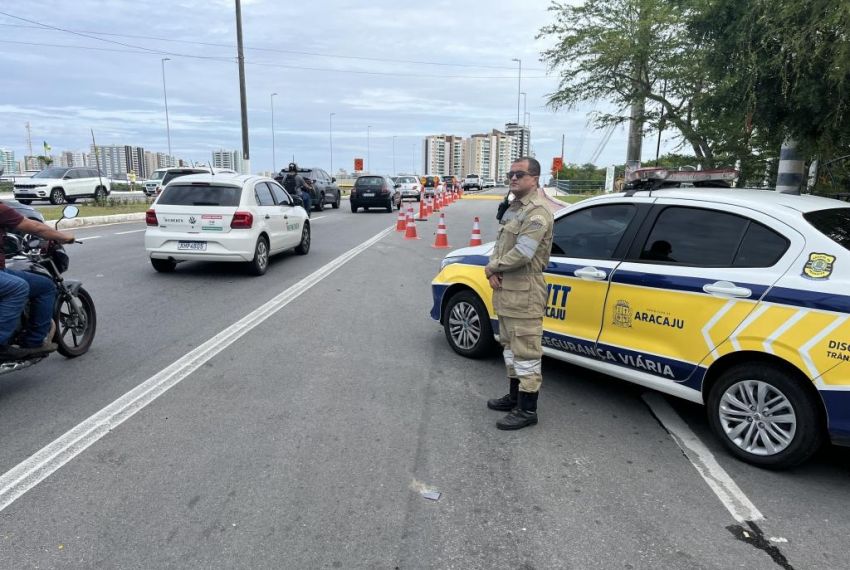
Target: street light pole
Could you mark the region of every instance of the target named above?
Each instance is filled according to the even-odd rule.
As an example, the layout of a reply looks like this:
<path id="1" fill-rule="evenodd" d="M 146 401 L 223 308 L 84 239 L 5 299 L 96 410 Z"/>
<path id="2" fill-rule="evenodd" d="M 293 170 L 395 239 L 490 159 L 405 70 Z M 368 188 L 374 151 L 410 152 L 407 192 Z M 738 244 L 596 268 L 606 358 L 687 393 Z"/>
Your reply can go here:
<path id="1" fill-rule="evenodd" d="M 523 126 L 526 126 L 526 116 L 528 115 L 527 110 L 527 93 L 525 92 L 521 92 L 521 94 L 523 101 Z"/>
<path id="2" fill-rule="evenodd" d="M 367 156 L 366 171 L 371 173 L 370 166 L 371 166 L 370 161 L 370 134 L 371 126 L 367 126 Z"/>
<path id="3" fill-rule="evenodd" d="M 393 175 L 397 175 L 396 166 L 396 136 L 392 136 L 393 150 Z"/>
<path id="4" fill-rule="evenodd" d="M 331 112 L 329 115 L 329 132 L 330 154 L 330 173 L 333 178 L 333 139 L 332 120 L 335 113 Z"/>
<path id="5" fill-rule="evenodd" d="M 512 61 L 518 62 L 518 87 L 517 110 L 517 125 L 520 126 L 520 104 L 521 82 L 521 59 L 513 58 Z"/>
<path id="6" fill-rule="evenodd" d="M 411 167 L 412 173 L 416 173 L 415 163 L 416 161 L 416 156 L 415 158 L 416 150 L 416 146 L 415 142 L 412 146 L 412 160 Z"/>
<path id="7" fill-rule="evenodd" d="M 171 59 L 167 57 L 161 59 L 163 87 L 166 117 L 167 134 L 168 146 L 168 153 L 169 157 L 168 161 L 170 166 L 171 157 L 172 151 L 171 147 L 170 130 L 169 114 L 168 110 L 167 97 L 166 81 L 165 70 L 165 62 Z"/>
<path id="8" fill-rule="evenodd" d="M 248 133 L 247 110 L 247 104 L 245 78 L 244 57 L 242 25 L 241 10 L 241 0 L 235 0 L 237 43 L 237 53 L 239 77 L 240 89 L 241 115 L 242 145 L 243 157 L 243 171 L 251 173 Z"/>
<path id="9" fill-rule="evenodd" d="M 272 93 L 270 97 L 271 105 L 271 113 L 272 145 L 273 163 L 272 174 L 276 173 L 275 135 L 274 109 L 274 96 L 279 95 L 276 93 Z"/>

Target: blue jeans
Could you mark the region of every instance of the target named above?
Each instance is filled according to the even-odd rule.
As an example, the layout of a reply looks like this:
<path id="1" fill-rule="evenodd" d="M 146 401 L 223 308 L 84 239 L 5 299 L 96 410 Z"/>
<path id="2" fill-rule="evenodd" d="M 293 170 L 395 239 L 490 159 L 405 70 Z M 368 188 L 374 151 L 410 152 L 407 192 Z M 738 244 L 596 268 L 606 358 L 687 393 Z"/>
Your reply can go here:
<path id="1" fill-rule="evenodd" d="M 52 280 L 46 277 L 28 272 L 9 269 L 0 270 L 0 345 L 9 345 L 18 325 L 20 316 L 28 299 L 32 302 L 28 327 L 21 344 L 24 348 L 41 346 L 50 330 L 56 296 L 56 288 Z"/>
<path id="2" fill-rule="evenodd" d="M 303 202 L 303 206 L 307 213 L 309 218 L 311 213 L 312 207 L 312 202 L 310 193 L 306 191 L 301 191 L 301 197 Z"/>

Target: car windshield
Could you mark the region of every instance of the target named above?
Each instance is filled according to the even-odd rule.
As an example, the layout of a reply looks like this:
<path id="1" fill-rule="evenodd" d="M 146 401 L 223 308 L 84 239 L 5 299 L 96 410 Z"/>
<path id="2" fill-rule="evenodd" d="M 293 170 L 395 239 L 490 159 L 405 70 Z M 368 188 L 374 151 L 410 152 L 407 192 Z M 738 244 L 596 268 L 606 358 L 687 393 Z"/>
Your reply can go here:
<path id="1" fill-rule="evenodd" d="M 156 170 L 150 178 L 150 180 L 159 180 L 163 179 L 164 176 L 167 171 L 163 170 Z"/>
<path id="2" fill-rule="evenodd" d="M 831 209 L 815 211 L 804 214 L 804 218 L 819 231 L 846 249 L 850 251 L 850 208 L 836 208 Z"/>
<path id="3" fill-rule="evenodd" d="M 233 207 L 238 206 L 241 198 L 241 187 L 235 186 L 203 183 L 181 184 L 167 186 L 157 201 L 157 205 L 200 206 L 210 206 Z"/>
<path id="4" fill-rule="evenodd" d="M 355 183 L 357 187 L 379 187 L 383 186 L 384 182 L 383 177 L 371 176 L 367 176 L 358 178 Z"/>
<path id="5" fill-rule="evenodd" d="M 55 179 L 62 178 L 68 170 L 68 168 L 60 167 L 51 167 L 43 170 L 33 176 L 32 178 L 46 178 Z"/>
<path id="6" fill-rule="evenodd" d="M 477 179 L 480 177 L 476 174 L 469 174 L 468 173 L 467 178 L 473 178 Z"/>
<path id="7" fill-rule="evenodd" d="M 399 177 L 395 179 L 396 183 L 404 184 L 415 183 L 416 183 L 416 179 L 412 177 Z"/>

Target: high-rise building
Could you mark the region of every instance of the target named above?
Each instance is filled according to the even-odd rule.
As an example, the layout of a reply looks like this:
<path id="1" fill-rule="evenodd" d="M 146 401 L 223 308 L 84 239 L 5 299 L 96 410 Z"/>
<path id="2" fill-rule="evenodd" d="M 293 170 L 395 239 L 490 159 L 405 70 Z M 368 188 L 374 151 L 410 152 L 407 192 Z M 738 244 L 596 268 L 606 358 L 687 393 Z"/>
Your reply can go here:
<path id="1" fill-rule="evenodd" d="M 15 154 L 14 150 L 4 149 L 0 148 L 0 171 L 3 171 L 3 175 L 11 175 L 18 174 L 18 164 L 15 158 Z"/>
<path id="2" fill-rule="evenodd" d="M 43 166 L 39 160 L 37 156 L 27 155 L 24 158 L 24 164 L 25 170 L 33 170 L 37 171 L 43 169 Z"/>
<path id="3" fill-rule="evenodd" d="M 229 151 L 222 150 L 212 151 L 212 166 L 215 168 L 230 169 L 243 174 L 244 165 L 241 156 L 241 152 L 237 150 Z"/>
<path id="4" fill-rule="evenodd" d="M 423 167 L 426 174 L 463 176 L 463 138 L 452 135 L 433 135 L 425 138 L 423 145 Z"/>
<path id="5" fill-rule="evenodd" d="M 491 158 L 490 145 L 491 139 L 489 134 L 474 134 L 464 140 L 464 150 L 463 154 L 464 158 L 464 176 L 471 174 L 477 174 L 481 177 L 493 177 L 491 174 Z"/>
<path id="6" fill-rule="evenodd" d="M 126 166 L 126 172 L 134 172 L 139 180 L 147 177 L 145 158 L 145 150 L 141 147 L 125 146 Z"/>
<path id="7" fill-rule="evenodd" d="M 86 152 L 72 151 L 63 151 L 54 158 L 54 164 L 59 166 L 68 167 L 82 167 L 89 166 L 89 156 Z"/>
<path id="8" fill-rule="evenodd" d="M 530 156 L 530 129 L 526 126 L 515 123 L 507 123 L 505 126 L 505 133 L 510 136 L 514 137 L 516 140 L 515 146 L 512 152 L 512 160 L 525 156 Z"/>
<path id="9" fill-rule="evenodd" d="M 125 178 L 128 171 L 127 166 L 127 148 L 123 145 L 91 145 L 92 165 L 99 167 L 103 174 L 108 177 L 121 179 Z"/>

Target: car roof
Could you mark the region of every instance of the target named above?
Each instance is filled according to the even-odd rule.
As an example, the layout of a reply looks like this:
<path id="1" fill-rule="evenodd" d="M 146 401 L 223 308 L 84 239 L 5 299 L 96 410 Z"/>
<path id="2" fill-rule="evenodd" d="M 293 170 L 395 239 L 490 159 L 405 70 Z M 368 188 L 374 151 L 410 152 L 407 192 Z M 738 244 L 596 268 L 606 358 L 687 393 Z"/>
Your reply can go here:
<path id="1" fill-rule="evenodd" d="M 836 199 L 804 194 L 800 195 L 786 194 L 767 189 L 709 188 L 705 187 L 691 187 L 687 188 L 669 188 L 650 191 L 646 190 L 624 193 L 608 194 L 587 200 L 604 200 L 621 199 L 625 196 L 665 198 L 720 203 L 754 209 L 776 217 L 797 217 L 802 213 L 835 208 L 850 208 L 850 204 Z"/>
<path id="2" fill-rule="evenodd" d="M 179 182 L 181 184 L 196 182 L 202 182 L 226 184 L 234 185 L 235 184 L 245 185 L 252 182 L 265 181 L 271 181 L 271 179 L 262 176 L 223 172 L 214 174 L 215 175 L 206 172 L 179 177 L 175 179 L 169 185 Z"/>

